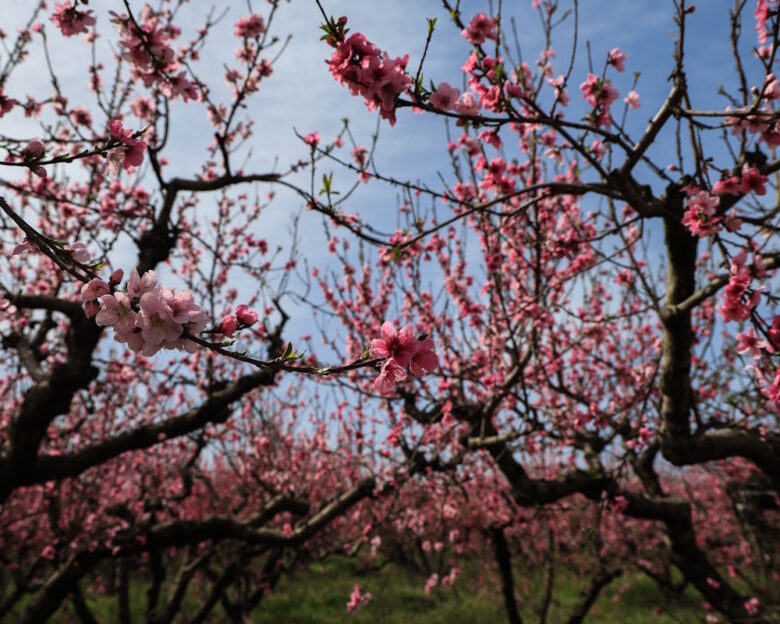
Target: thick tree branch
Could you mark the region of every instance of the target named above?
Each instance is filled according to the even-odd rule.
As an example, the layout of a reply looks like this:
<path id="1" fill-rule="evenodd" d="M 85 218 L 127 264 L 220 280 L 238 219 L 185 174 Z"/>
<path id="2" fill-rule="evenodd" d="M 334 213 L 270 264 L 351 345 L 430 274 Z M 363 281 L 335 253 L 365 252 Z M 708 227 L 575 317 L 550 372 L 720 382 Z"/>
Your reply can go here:
<path id="1" fill-rule="evenodd" d="M 125 452 L 148 448 L 159 443 L 161 439 L 172 439 L 198 430 L 209 423 L 224 422 L 229 416 L 228 406 L 258 387 L 274 384 L 274 372 L 260 371 L 251 375 L 246 375 L 224 389 L 212 394 L 201 405 L 173 418 L 158 423 L 143 425 L 73 453 L 68 454 L 39 456 L 32 471 L 21 482 L 25 485 L 77 475 L 91 467 L 101 464 Z"/>

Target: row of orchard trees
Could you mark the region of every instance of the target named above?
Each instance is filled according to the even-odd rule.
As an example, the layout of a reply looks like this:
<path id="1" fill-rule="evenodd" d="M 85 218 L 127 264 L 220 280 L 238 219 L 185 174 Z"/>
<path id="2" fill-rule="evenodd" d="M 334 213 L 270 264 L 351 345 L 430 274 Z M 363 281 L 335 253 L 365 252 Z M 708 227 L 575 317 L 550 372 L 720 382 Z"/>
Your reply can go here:
<path id="1" fill-rule="evenodd" d="M 341 552 L 374 560 L 380 554 L 421 569 L 431 586 L 456 582 L 461 557 L 480 558 L 493 569 L 511 622 L 519 622 L 517 595 L 545 621 L 554 591 L 554 567 L 564 565 L 582 572 L 582 595 L 570 618 L 581 622 L 602 589 L 625 571 L 649 574 L 666 592 L 693 586 L 706 606 L 708 621 L 763 622 L 778 617 L 778 476 L 780 472 L 780 318 L 777 314 L 778 223 L 778 84 L 774 72 L 780 22 L 776 0 L 740 0 L 711 11 L 732 40 L 734 67 L 722 109 L 701 108 L 687 78 L 696 51 L 685 44 L 702 13 L 682 0 L 670 1 L 669 77 L 661 107 L 642 115 L 638 85 L 620 77 L 635 62 L 617 47 L 582 71 L 579 25 L 598 18 L 577 3 L 532 0 L 545 46 L 523 59 L 503 3 L 474 12 L 444 0 L 438 22 L 429 21 L 425 51 L 434 54 L 437 33 L 454 25 L 464 39 L 463 69 L 446 82 L 425 82 L 422 60 L 386 53 L 323 5 L 289 8 L 274 0 L 234 15 L 212 12 L 190 33 L 187 2 L 135 3 L 105 11 L 82 2 L 32 6 L 26 26 L 0 34 L 0 187 L 0 330 L 4 352 L 0 420 L 0 618 L 38 624 L 60 611 L 94 623 L 89 592 L 116 592 L 121 621 L 173 622 L 194 599 L 191 621 L 204 621 L 218 610 L 240 622 L 301 562 Z M 405 109 L 449 120 L 451 174 L 411 183 L 380 169 L 347 129 L 330 143 L 315 132 L 302 137 L 300 161 L 268 171 L 249 170 L 256 95 L 270 88 L 283 39 L 273 34 L 278 12 L 320 10 L 328 65 L 322 67 L 391 126 L 421 123 L 396 112 Z M 277 191 L 291 192 L 308 209 L 300 220 L 323 225 L 333 259 L 329 266 L 306 271 L 306 228 L 299 224 L 279 251 L 268 240 L 268 203 Z M 383 233 L 360 206 L 360 194 L 333 184 L 333 169 L 401 193 L 398 231 Z M 205 113 L 214 131 L 203 138 L 203 160 L 187 177 L 167 174 L 183 107 Z M 66 61 L 49 53 L 53 38 L 69 38 L 86 66 L 88 98 L 69 82 Z M 235 22 L 222 76 L 199 71 L 200 57 L 216 53 L 212 33 L 227 18 Z M 37 57 L 54 90 L 48 97 L 27 95 L 11 78 L 29 70 Z M 322 319 L 322 344 L 305 354 L 289 327 L 306 318 Z M 513 575 L 514 561 L 546 570 L 547 590 L 539 597 Z M 132 583 L 145 587 L 145 613 L 129 612 Z M 356 587 L 349 611 L 369 601 Z M 39 132 L 21 135 L 32 119 Z"/>

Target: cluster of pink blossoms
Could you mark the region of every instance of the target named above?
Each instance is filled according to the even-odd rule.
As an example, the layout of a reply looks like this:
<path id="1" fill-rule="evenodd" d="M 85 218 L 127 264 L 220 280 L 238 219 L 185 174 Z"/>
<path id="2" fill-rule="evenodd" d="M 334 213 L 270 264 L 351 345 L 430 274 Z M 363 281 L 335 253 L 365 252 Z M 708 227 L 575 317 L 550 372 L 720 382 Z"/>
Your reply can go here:
<path id="1" fill-rule="evenodd" d="M 70 0 L 63 4 L 57 3 L 54 4 L 55 9 L 50 18 L 51 22 L 57 26 L 65 37 L 70 37 L 80 33 L 87 33 L 89 26 L 95 25 L 96 21 L 92 14 L 92 10 L 79 10 L 71 5 Z"/>
<path id="2" fill-rule="evenodd" d="M 610 107 L 619 97 L 619 92 L 612 87 L 611 81 L 602 79 L 594 74 L 589 73 L 587 79 L 580 86 L 583 96 L 586 100 L 594 109 L 590 116 L 592 123 L 598 127 L 604 126 L 609 127 L 612 121 L 611 118 Z"/>
<path id="3" fill-rule="evenodd" d="M 347 604 L 347 612 L 351 614 L 369 603 L 372 599 L 372 594 L 368 592 L 363 593 L 362 589 L 359 584 L 356 584 L 350 596 L 349 602 Z"/>
<path id="4" fill-rule="evenodd" d="M 720 202 L 720 198 L 712 195 L 704 191 L 700 191 L 688 199 L 688 210 L 683 214 L 682 224 L 685 225 L 694 236 L 708 236 L 717 233 L 720 229 L 720 225 L 721 217 L 715 216 L 716 210 Z"/>
<path id="5" fill-rule="evenodd" d="M 245 17 L 238 19 L 236 23 L 234 33 L 236 37 L 249 39 L 256 38 L 265 32 L 266 28 L 263 18 L 259 15 L 253 13 Z"/>
<path id="6" fill-rule="evenodd" d="M 373 339 L 370 344 L 370 355 L 375 358 L 388 358 L 384 363 L 379 375 L 374 382 L 374 388 L 382 396 L 388 396 L 392 394 L 395 384 L 407 378 L 407 368 L 412 375 L 419 377 L 436 369 L 439 364 L 438 357 L 433 351 L 434 344 L 432 338 L 426 336 L 419 338 L 415 337 L 414 329 L 409 324 L 397 331 L 391 323 L 386 321 L 381 328 L 381 338 Z"/>
<path id="7" fill-rule="evenodd" d="M 379 109 L 380 115 L 394 126 L 396 119 L 396 98 L 411 87 L 411 78 L 405 70 L 409 57 L 391 59 L 387 53 L 383 54 L 361 34 L 356 33 L 340 41 L 331 43 L 337 48 L 327 62 L 332 75 L 343 85 L 347 85 L 353 95 L 363 96 L 366 104 L 371 111 Z"/>
<path id="8" fill-rule="evenodd" d="M 489 17 L 483 12 L 473 17 L 468 26 L 461 33 L 466 40 L 473 45 L 481 45 L 487 39 L 497 40 L 498 36 L 498 26 L 496 20 Z"/>
<path id="9" fill-rule="evenodd" d="M 122 167 L 129 172 L 142 163 L 146 144 L 143 140 L 139 139 L 133 138 L 131 131 L 124 129 L 120 120 L 116 119 L 112 119 L 108 125 L 109 135 L 111 139 L 117 141 L 122 144 L 122 146 L 111 149 L 106 156 L 107 161 L 106 166 L 112 175 L 118 176 Z"/>
<path id="10" fill-rule="evenodd" d="M 749 326 L 745 332 L 736 334 L 737 342 L 736 353 L 741 354 L 748 353 L 752 359 L 760 359 L 764 352 L 771 355 L 780 351 L 780 316 L 776 316 L 772 325 L 767 332 L 768 340 L 760 339 L 755 332 L 753 326 Z"/>
<path id="11" fill-rule="evenodd" d="M 454 109 L 458 102 L 460 94 L 460 90 L 452 87 L 446 82 L 442 82 L 430 96 L 429 101 L 430 105 L 441 110 L 445 110 Z"/>
<path id="12" fill-rule="evenodd" d="M 163 94 L 172 100 L 181 95 L 185 101 L 198 98 L 196 87 L 186 78 L 186 70 L 180 70 L 180 64 L 176 59 L 176 55 L 169 43 L 178 33 L 178 29 L 159 25 L 159 21 L 147 5 L 141 13 L 140 28 L 126 15 L 110 12 L 112 22 L 117 26 L 121 39 L 119 44 L 123 49 L 121 57 L 130 63 L 135 78 L 141 79 L 146 87 L 158 84 Z"/>
<path id="13" fill-rule="evenodd" d="M 732 321 L 743 322 L 750 318 L 752 309 L 757 305 L 760 297 L 760 289 L 755 290 L 750 296 L 746 295 L 753 278 L 751 268 L 747 264 L 747 252 L 743 249 L 733 260 L 730 269 L 730 276 L 728 284 L 725 289 L 725 297 L 719 311 L 725 321 Z M 756 263 L 752 268 L 756 273 L 766 274 L 763 265 Z"/>
<path id="14" fill-rule="evenodd" d="M 730 231 L 738 231 L 742 224 L 735 211 L 727 216 L 718 216 L 716 210 L 720 203 L 720 196 L 748 194 L 752 192 L 760 196 L 765 195 L 768 178 L 761 173 L 759 169 L 744 164 L 740 176 L 735 175 L 726 177 L 720 180 L 713 186 L 712 194 L 694 185 L 690 185 L 683 188 L 688 196 L 687 204 L 688 208 L 683 216 L 682 222 L 694 236 L 708 236 L 718 233 L 723 225 Z"/>
<path id="15" fill-rule="evenodd" d="M 157 284 L 157 275 L 152 271 L 147 271 L 142 277 L 134 270 L 128 282 L 126 292 L 115 291 L 111 295 L 111 287 L 121 282 L 123 274 L 120 268 L 111 277 L 108 283 L 96 277 L 81 288 L 81 299 L 85 305 L 85 312 L 90 319 L 93 315 L 98 326 L 112 326 L 116 342 L 126 343 L 131 350 L 150 357 L 162 349 L 182 349 L 192 353 L 197 347 L 196 343 L 183 337 L 184 331 L 197 335 L 207 326 L 208 318 L 203 309 L 194 302 L 194 294 L 187 289 L 177 292 Z"/>

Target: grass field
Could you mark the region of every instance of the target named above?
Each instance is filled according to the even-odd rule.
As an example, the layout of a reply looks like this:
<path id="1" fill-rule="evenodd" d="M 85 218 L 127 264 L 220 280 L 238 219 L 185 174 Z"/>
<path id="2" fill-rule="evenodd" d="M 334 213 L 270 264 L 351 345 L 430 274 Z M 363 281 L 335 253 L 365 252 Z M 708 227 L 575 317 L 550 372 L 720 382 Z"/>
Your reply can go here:
<path id="1" fill-rule="evenodd" d="M 277 589 L 253 615 L 253 621 L 262 624 L 328 624 L 348 621 L 354 624 L 470 624 L 507 622 L 506 613 L 499 587 L 478 590 L 474 588 L 475 571 L 467 571 L 454 587 L 438 587 L 428 596 L 423 591 L 424 580 L 390 565 L 368 576 L 356 576 L 350 561 L 332 560 L 324 564 L 312 564 L 308 570 L 292 578 L 281 581 Z M 620 583 L 625 583 L 628 579 L 619 579 L 606 589 L 592 610 L 588 622 L 624 622 L 630 624 L 698 623 L 703 621 L 704 613 L 698 606 L 701 602 L 690 595 L 684 604 L 669 604 L 660 594 L 655 584 L 645 577 L 631 578 L 631 587 L 613 601 Z M 572 608 L 579 600 L 579 587 L 572 578 L 559 578 L 548 618 L 549 623 L 565 622 Z M 349 617 L 346 613 L 346 603 L 356 581 L 374 596 L 372 602 Z M 533 605 L 518 604 L 524 621 L 536 622 Z M 658 606 L 668 610 L 659 616 L 655 611 Z"/>
<path id="2" fill-rule="evenodd" d="M 424 591 L 424 578 L 391 564 L 369 574 L 361 574 L 356 561 L 345 558 L 334 557 L 322 563 L 313 563 L 293 576 L 283 577 L 273 594 L 267 597 L 252 614 L 252 622 L 259 624 L 431 624 L 493 624 L 507 621 L 499 585 L 485 580 L 484 572 L 475 564 L 468 566 L 454 587 L 437 587 L 427 596 Z M 690 591 L 683 600 L 670 601 L 662 596 L 654 583 L 645 576 L 619 578 L 604 590 L 585 621 L 592 623 L 662 624 L 697 623 L 704 621 L 701 599 Z M 566 622 L 573 606 L 578 602 L 581 581 L 559 571 L 547 622 L 551 624 Z M 116 596 L 93 596 L 88 597 L 88 604 L 99 622 L 114 624 L 117 620 Z M 354 614 L 347 615 L 346 604 L 356 581 L 373 596 L 373 600 Z M 139 584 L 130 584 L 130 603 L 134 621 L 143 622 L 146 589 Z M 186 600 L 181 621 L 185 623 L 197 608 L 198 596 L 190 592 Z M 523 622 L 537 622 L 534 605 L 518 602 Z M 75 621 L 70 603 L 50 620 L 61 623 Z M 217 606 L 208 622 L 219 623 L 228 621 L 222 609 Z M 531 578 L 529 582 L 532 594 L 539 596 L 543 591 L 535 591 L 541 580 Z M 522 572 L 518 569 L 516 579 L 518 585 L 523 582 Z M 630 582 L 630 587 L 623 592 L 618 591 L 620 586 Z"/>

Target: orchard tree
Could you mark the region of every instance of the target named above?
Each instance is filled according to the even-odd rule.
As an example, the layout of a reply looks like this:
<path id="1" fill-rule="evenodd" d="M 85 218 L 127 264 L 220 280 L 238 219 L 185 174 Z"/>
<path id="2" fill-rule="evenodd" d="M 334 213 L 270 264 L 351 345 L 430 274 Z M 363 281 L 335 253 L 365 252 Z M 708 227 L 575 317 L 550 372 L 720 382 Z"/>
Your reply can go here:
<path id="1" fill-rule="evenodd" d="M 231 15 L 221 9 L 189 18 L 189 33 L 180 24 L 182 3 L 140 4 L 97 13 L 84 2 L 38 3 L 16 33 L 0 32 L 4 51 L 0 73 L 0 144 L 4 152 L 0 206 L 3 241 L 0 322 L 4 352 L 0 422 L 0 537 L 2 547 L 0 618 L 38 624 L 63 607 L 86 623 L 96 621 L 89 604 L 96 591 L 116 594 L 119 621 L 171 622 L 200 597 L 190 621 L 205 621 L 219 604 L 233 622 L 246 618 L 298 558 L 324 556 L 363 531 L 346 519 L 360 501 L 399 487 L 412 472 L 405 461 L 376 467 L 354 441 L 360 418 L 347 406 L 335 407 L 298 389 L 301 377 L 376 366 L 377 358 L 331 363 L 303 359 L 284 338 L 298 253 L 295 228 L 289 244 L 268 243 L 263 223 L 269 203 L 279 188 L 310 198 L 293 176 L 317 160 L 307 143 L 298 141 L 303 159 L 256 172 L 242 168 L 254 129 L 247 103 L 265 88 L 286 40 L 271 34 L 280 3 Z M 186 131 L 187 106 L 210 123 L 213 132 L 190 138 L 189 152 L 202 150 L 202 159 L 188 175 L 169 173 L 172 138 Z M 209 35 L 230 18 L 231 41 L 221 75 L 199 75 L 200 54 L 214 54 Z M 60 74 L 70 67 L 52 51 L 66 43 L 84 63 L 86 83 L 66 82 Z M 24 93 L 25 80 L 13 81 L 29 64 L 49 74 L 49 96 Z M 146 585 L 144 614 L 130 612 L 132 584 Z M 39 128 L 28 137 L 15 131 L 35 123 Z M 334 212 L 327 219 L 357 227 Z M 335 434 L 331 419 L 342 422 Z"/>
<path id="2" fill-rule="evenodd" d="M 531 58 L 512 15 L 502 13 L 502 3 L 475 15 L 459 3 L 443 2 L 448 17 L 468 43 L 460 76 L 423 76 L 425 54 L 435 54 L 438 22 L 429 19 L 425 50 L 414 67 L 403 49 L 388 53 L 322 7 L 331 75 L 391 125 L 400 124 L 403 108 L 444 118 L 457 129 L 448 144 L 452 174 L 439 180 L 407 182 L 375 167 L 359 152 L 348 168 L 401 189 L 403 222 L 372 266 L 358 268 L 347 252 L 339 254 L 345 278 L 319 279 L 325 296 L 351 336 L 345 355 L 356 355 L 382 319 L 402 316 L 423 335 L 436 335 L 440 368 L 417 384 L 407 384 L 403 341 L 373 386 L 385 399 L 391 444 L 436 470 L 451 471 L 453 482 L 468 481 L 483 471 L 495 471 L 517 509 L 508 524 L 522 522 L 530 510 L 590 503 L 594 529 L 650 532 L 655 561 L 635 551 L 634 565 L 665 580 L 672 564 L 714 610 L 732 621 L 766 621 L 778 615 L 777 523 L 780 447 L 777 427 L 780 408 L 780 317 L 777 313 L 778 219 L 778 84 L 774 72 L 779 23 L 776 1 L 720 3 L 716 19 L 731 41 L 733 64 L 726 87 L 710 86 L 723 97 L 720 108 L 699 105 L 713 98 L 689 87 L 689 67 L 698 51 L 685 45 L 702 12 L 684 1 L 668 5 L 675 32 L 668 54 L 668 94 L 657 109 L 642 115 L 639 70 L 628 81 L 621 76 L 632 62 L 620 48 L 583 47 L 579 34 L 587 3 L 534 0 L 546 46 Z M 519 621 L 507 552 L 498 557 L 511 621 Z M 608 557 L 592 585 L 595 592 L 617 572 Z M 385 345 L 372 343 L 372 355 L 386 356 Z M 497 552 L 507 549 L 501 534 L 496 535 Z M 743 26 L 756 35 L 745 45 Z"/>
<path id="3" fill-rule="evenodd" d="M 579 570 L 586 581 L 569 621 L 583 621 L 602 589 L 627 570 L 647 574 L 669 593 L 691 584 L 701 595 L 710 621 L 770 621 L 778 614 L 777 522 L 780 317 L 777 313 L 777 204 L 780 87 L 773 73 L 780 25 L 777 2 L 738 0 L 697 7 L 682 1 L 667 4 L 672 38 L 655 45 L 669 83 L 645 84 L 633 58 L 609 42 L 583 41 L 586 26 L 600 18 L 587 3 L 534 0 L 511 16 L 502 2 L 476 9 L 445 0 L 422 28 L 422 51 L 413 60 L 397 42 L 378 47 L 326 4 L 288 7 L 277 1 L 209 12 L 184 2 L 126 2 L 108 12 L 79 1 L 34 6 L 25 27 L 0 35 L 0 145 L 4 153 L 0 213 L 3 241 L 0 311 L 5 401 L 0 412 L 0 532 L 3 584 L 0 617 L 40 623 L 60 609 L 93 623 L 88 591 L 115 593 L 120 621 L 205 621 L 218 605 L 231 621 L 243 621 L 297 563 L 337 552 L 364 554 L 367 570 L 381 553 L 422 571 L 427 592 L 457 582 L 460 556 L 491 561 L 511 622 L 520 622 L 516 593 L 546 621 L 562 565 Z M 448 172 L 423 171 L 414 182 L 376 164 L 382 140 L 361 140 L 347 123 L 334 139 L 314 131 L 296 136 L 300 152 L 289 162 L 253 169 L 259 101 L 290 41 L 273 35 L 280 12 L 321 12 L 324 56 L 313 61 L 379 115 L 382 133 L 446 122 Z M 718 24 L 733 53 L 733 69 L 705 95 L 690 86 L 707 59 L 688 43 L 703 21 Z M 429 75 L 448 20 L 463 40 L 453 75 Z M 361 201 L 364 182 L 398 194 L 390 219 L 380 223 Z M 304 205 L 280 245 L 272 207 L 286 195 Z M 26 93 L 18 77 L 37 60 L 52 89 L 48 96 Z M 513 557 L 545 571 L 542 596 L 516 575 Z M 67 72 L 61 44 L 87 60 L 82 83 Z M 529 11 L 538 16 L 541 49 L 528 51 Z M 145 587 L 144 614 L 130 612 L 132 584 Z M 187 136 L 195 115 L 209 120 L 210 134 Z M 371 601 L 358 584 L 346 607 L 351 612 Z M 315 251 L 324 233 L 333 261 L 322 267 Z M 183 141 L 193 170 L 183 172 L 176 141 Z M 217 76 L 201 70 L 216 54 L 224 70 Z M 669 94 L 649 113 L 646 103 L 662 89 Z M 232 46 L 213 38 L 228 23 Z"/>

